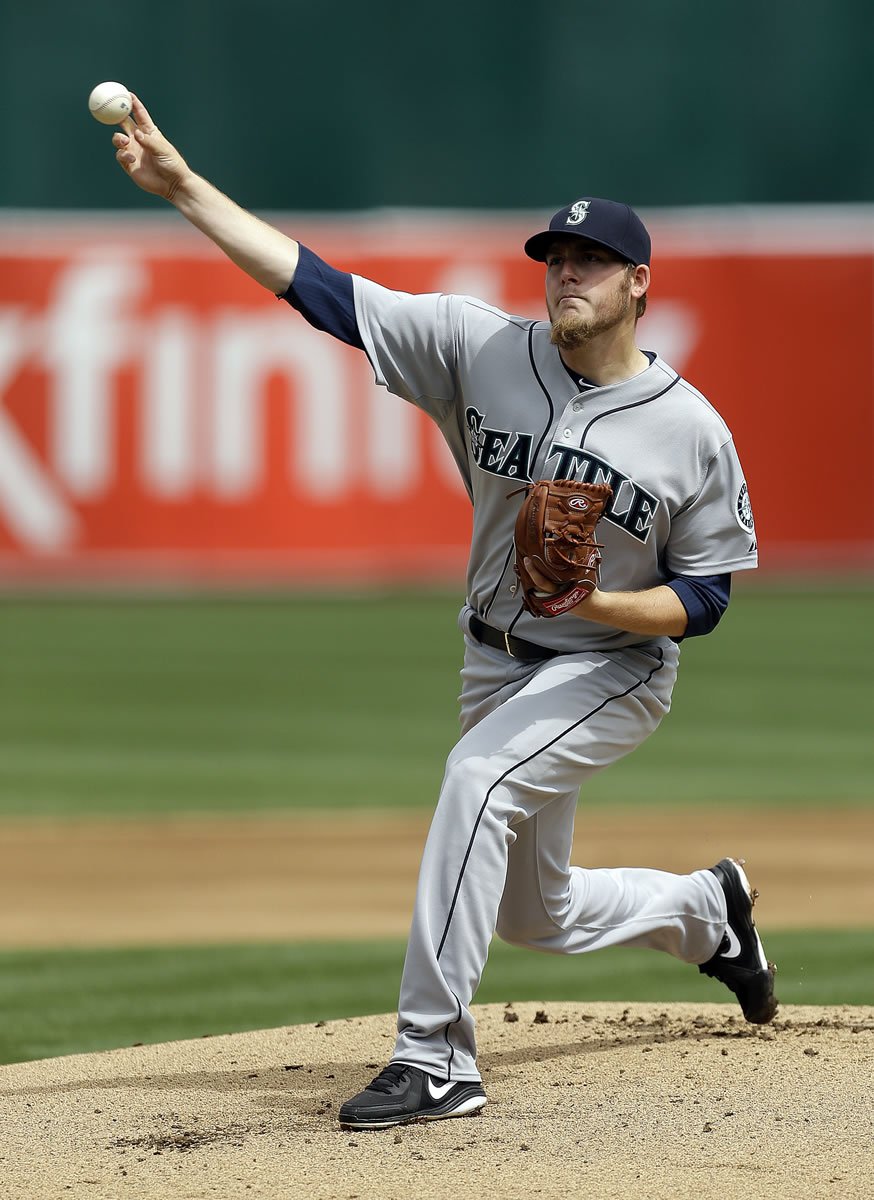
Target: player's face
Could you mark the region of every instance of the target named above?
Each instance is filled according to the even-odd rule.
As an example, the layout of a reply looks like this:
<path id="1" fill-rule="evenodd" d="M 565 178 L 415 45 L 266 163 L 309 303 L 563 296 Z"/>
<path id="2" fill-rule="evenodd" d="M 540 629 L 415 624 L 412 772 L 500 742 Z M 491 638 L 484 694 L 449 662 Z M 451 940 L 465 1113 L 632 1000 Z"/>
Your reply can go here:
<path id="1" fill-rule="evenodd" d="M 579 238 L 557 240 L 550 248 L 546 260 L 546 301 L 550 320 L 566 319 L 571 315 L 585 323 L 601 324 L 605 319 L 613 323 L 624 316 L 631 306 L 629 291 L 630 281 L 626 263 L 606 248 Z"/>

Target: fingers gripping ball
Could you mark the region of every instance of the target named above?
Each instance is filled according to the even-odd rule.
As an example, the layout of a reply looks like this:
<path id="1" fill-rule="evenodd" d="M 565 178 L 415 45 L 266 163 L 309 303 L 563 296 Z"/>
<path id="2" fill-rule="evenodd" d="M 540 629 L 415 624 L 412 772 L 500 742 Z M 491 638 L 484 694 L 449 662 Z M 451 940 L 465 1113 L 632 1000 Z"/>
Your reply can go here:
<path id="1" fill-rule="evenodd" d="M 104 82 L 96 86 L 92 91 L 89 97 L 89 109 L 92 115 L 100 122 L 108 125 L 120 123 L 131 114 L 132 104 L 131 95 L 122 84 L 115 82 Z"/>
<path id="2" fill-rule="evenodd" d="M 612 488 L 603 484 L 589 484 L 568 480 L 541 480 L 519 490 L 527 493 L 518 513 L 515 528 L 516 572 L 522 591 L 522 604 L 533 616 L 552 617 L 566 612 L 588 597 L 599 583 L 602 546 L 595 540 L 594 531 L 612 495 Z M 537 571 L 555 584 L 555 591 L 542 592 L 525 567 L 525 558 L 529 558 Z"/>

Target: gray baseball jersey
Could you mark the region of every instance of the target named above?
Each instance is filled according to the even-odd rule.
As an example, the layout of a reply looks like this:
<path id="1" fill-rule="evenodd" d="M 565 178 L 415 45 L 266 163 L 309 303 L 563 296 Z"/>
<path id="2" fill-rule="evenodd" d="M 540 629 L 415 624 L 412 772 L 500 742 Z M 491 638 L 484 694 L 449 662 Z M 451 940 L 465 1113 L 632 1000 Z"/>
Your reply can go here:
<path id="1" fill-rule="evenodd" d="M 641 374 L 615 385 L 587 389 L 576 383 L 550 342 L 550 324 L 509 315 L 472 297 L 396 292 L 356 275 L 354 289 L 357 324 L 378 382 L 434 418 L 451 450 L 473 503 L 473 532 L 467 584 L 470 606 L 491 625 L 557 650 L 606 649 L 640 643 L 640 636 L 566 615 L 543 621 L 524 613 L 514 587 L 513 528 L 521 497 L 506 498 L 519 484 L 539 478 L 570 478 L 611 484 L 614 495 L 597 532 L 604 545 L 601 583 L 605 591 L 646 589 L 676 576 L 712 576 L 757 566 L 755 535 L 746 484 L 729 429 L 707 400 L 658 356 Z"/>

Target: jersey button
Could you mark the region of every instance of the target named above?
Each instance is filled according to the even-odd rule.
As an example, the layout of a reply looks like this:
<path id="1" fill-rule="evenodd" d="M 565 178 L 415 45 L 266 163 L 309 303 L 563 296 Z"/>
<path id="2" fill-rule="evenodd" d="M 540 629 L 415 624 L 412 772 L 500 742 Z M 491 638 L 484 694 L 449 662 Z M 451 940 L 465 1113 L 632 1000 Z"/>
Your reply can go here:
<path id="1" fill-rule="evenodd" d="M 571 438 L 573 432 L 569 429 L 565 429 L 562 436 L 566 439 Z"/>
<path id="2" fill-rule="evenodd" d="M 573 402 L 572 408 L 574 412 L 579 412 L 582 408 L 582 401 L 577 401 Z"/>

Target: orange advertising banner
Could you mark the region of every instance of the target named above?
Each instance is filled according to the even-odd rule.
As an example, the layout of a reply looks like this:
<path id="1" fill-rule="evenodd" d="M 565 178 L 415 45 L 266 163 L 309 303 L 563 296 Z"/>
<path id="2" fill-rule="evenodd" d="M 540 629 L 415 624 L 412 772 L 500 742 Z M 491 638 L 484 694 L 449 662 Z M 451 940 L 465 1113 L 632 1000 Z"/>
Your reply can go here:
<path id="1" fill-rule="evenodd" d="M 292 309 L 258 287 L 172 212 L 165 221 L 24 216 L 0 221 L 0 573 L 7 582 L 45 578 L 261 579 L 282 581 L 459 578 L 463 572 L 470 526 L 469 501 L 436 428 L 415 409 L 375 386 L 367 357 L 307 325 Z M 874 564 L 874 252 L 867 213 L 645 213 L 655 245 L 650 308 L 638 328 L 641 346 L 657 350 L 709 398 L 731 425 L 747 475 L 764 569 L 809 565 L 816 554 L 831 565 Z M 524 258 L 520 243 L 541 218 L 430 218 L 402 215 L 325 220 L 281 218 L 278 223 L 337 266 L 404 290 L 472 293 L 517 314 L 543 316 L 542 267 Z"/>

